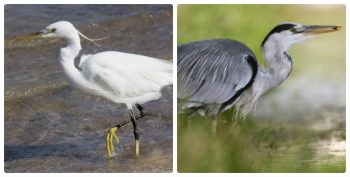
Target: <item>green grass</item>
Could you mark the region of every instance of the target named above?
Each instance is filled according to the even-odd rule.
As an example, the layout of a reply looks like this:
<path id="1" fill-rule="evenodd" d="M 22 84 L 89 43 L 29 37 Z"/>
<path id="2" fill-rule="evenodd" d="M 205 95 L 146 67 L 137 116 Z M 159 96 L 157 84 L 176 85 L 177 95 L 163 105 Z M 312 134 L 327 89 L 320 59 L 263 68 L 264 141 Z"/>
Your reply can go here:
<path id="1" fill-rule="evenodd" d="M 178 118 L 178 168 L 179 172 L 345 172 L 345 157 L 335 161 L 333 156 L 329 155 L 321 156 L 317 155 L 317 150 L 314 143 L 322 139 L 323 134 L 330 132 L 322 131 L 316 131 L 309 128 L 313 121 L 285 122 L 279 122 L 272 120 L 257 120 L 252 117 L 247 117 L 246 121 L 242 121 L 237 124 L 233 124 L 229 113 L 225 113 L 220 119 L 218 125 L 216 134 L 211 133 L 211 120 L 198 117 L 187 118 L 186 115 L 180 114 Z M 323 161 L 317 163 L 317 159 Z"/>

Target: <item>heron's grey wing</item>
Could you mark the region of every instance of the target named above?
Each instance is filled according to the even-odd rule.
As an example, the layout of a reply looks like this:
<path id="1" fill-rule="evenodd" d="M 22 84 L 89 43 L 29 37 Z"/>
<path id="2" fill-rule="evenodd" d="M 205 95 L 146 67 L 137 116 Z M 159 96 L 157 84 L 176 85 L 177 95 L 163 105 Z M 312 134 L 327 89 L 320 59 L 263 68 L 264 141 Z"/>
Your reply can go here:
<path id="1" fill-rule="evenodd" d="M 225 39 L 216 39 L 196 42 L 185 44 L 178 47 L 178 98 L 194 102 L 211 103 L 215 103 L 220 104 L 229 101 L 234 102 L 237 98 L 245 89 L 251 85 L 255 77 L 257 70 L 257 64 L 254 53 L 245 45 L 237 41 Z"/>

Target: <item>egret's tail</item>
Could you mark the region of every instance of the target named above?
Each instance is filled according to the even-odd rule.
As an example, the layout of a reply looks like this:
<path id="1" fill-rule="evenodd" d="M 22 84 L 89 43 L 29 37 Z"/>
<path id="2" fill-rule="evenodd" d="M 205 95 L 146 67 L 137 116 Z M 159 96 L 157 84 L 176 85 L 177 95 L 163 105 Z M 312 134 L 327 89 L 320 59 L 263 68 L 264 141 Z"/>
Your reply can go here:
<path id="1" fill-rule="evenodd" d="M 173 62 L 164 60 L 159 60 L 162 62 L 158 62 L 158 77 L 160 84 L 164 86 L 173 84 Z"/>

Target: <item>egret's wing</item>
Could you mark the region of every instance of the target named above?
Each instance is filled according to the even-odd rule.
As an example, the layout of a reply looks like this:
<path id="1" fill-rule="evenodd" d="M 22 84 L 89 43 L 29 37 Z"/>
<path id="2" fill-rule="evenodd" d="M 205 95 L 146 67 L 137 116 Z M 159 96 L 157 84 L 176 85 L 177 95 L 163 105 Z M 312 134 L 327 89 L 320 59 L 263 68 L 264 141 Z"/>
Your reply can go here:
<path id="1" fill-rule="evenodd" d="M 178 46 L 178 98 L 194 102 L 211 103 L 223 103 L 227 101 L 233 102 L 244 90 L 247 87 L 251 85 L 255 77 L 257 70 L 257 64 L 255 56 L 251 50 L 243 44 L 233 40 L 217 39 L 215 40 L 199 41 Z"/>
<path id="2" fill-rule="evenodd" d="M 84 77 L 92 83 L 96 88 L 97 86 L 98 95 L 105 96 L 109 95 L 110 96 L 119 96 L 124 95 L 125 89 L 126 89 L 127 81 L 120 73 L 116 72 L 115 72 L 109 68 L 102 65 L 95 64 L 90 62 L 87 62 L 82 65 L 82 70 Z"/>
<path id="3" fill-rule="evenodd" d="M 130 54 L 118 52 L 102 52 L 89 57 L 82 65 L 84 77 L 100 86 L 102 89 L 115 96 L 128 97 L 138 96 L 152 92 L 159 91 L 161 87 L 172 83 L 172 63 L 161 60 L 139 55 Z"/>
<path id="4" fill-rule="evenodd" d="M 80 58 L 79 65 L 79 67 L 82 67 L 82 63 L 84 63 L 86 59 L 90 57 L 91 56 L 93 55 L 89 54 L 86 54 L 88 55 L 83 54 Z"/>

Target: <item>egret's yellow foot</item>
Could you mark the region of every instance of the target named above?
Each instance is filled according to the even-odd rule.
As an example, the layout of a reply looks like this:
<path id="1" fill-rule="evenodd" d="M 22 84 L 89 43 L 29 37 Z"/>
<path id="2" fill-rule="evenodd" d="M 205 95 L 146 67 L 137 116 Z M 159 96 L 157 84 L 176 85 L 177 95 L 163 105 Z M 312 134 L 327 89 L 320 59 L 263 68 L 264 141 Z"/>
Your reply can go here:
<path id="1" fill-rule="evenodd" d="M 106 137 L 106 143 L 107 153 L 108 159 L 109 159 L 115 156 L 116 155 L 113 144 L 113 140 L 114 140 L 118 143 L 119 143 L 119 139 L 117 135 L 116 134 L 117 129 L 118 131 L 118 127 L 114 127 L 109 129 Z"/>
<path id="2" fill-rule="evenodd" d="M 140 155 L 139 154 L 139 140 L 136 140 L 135 143 L 136 156 Z"/>

